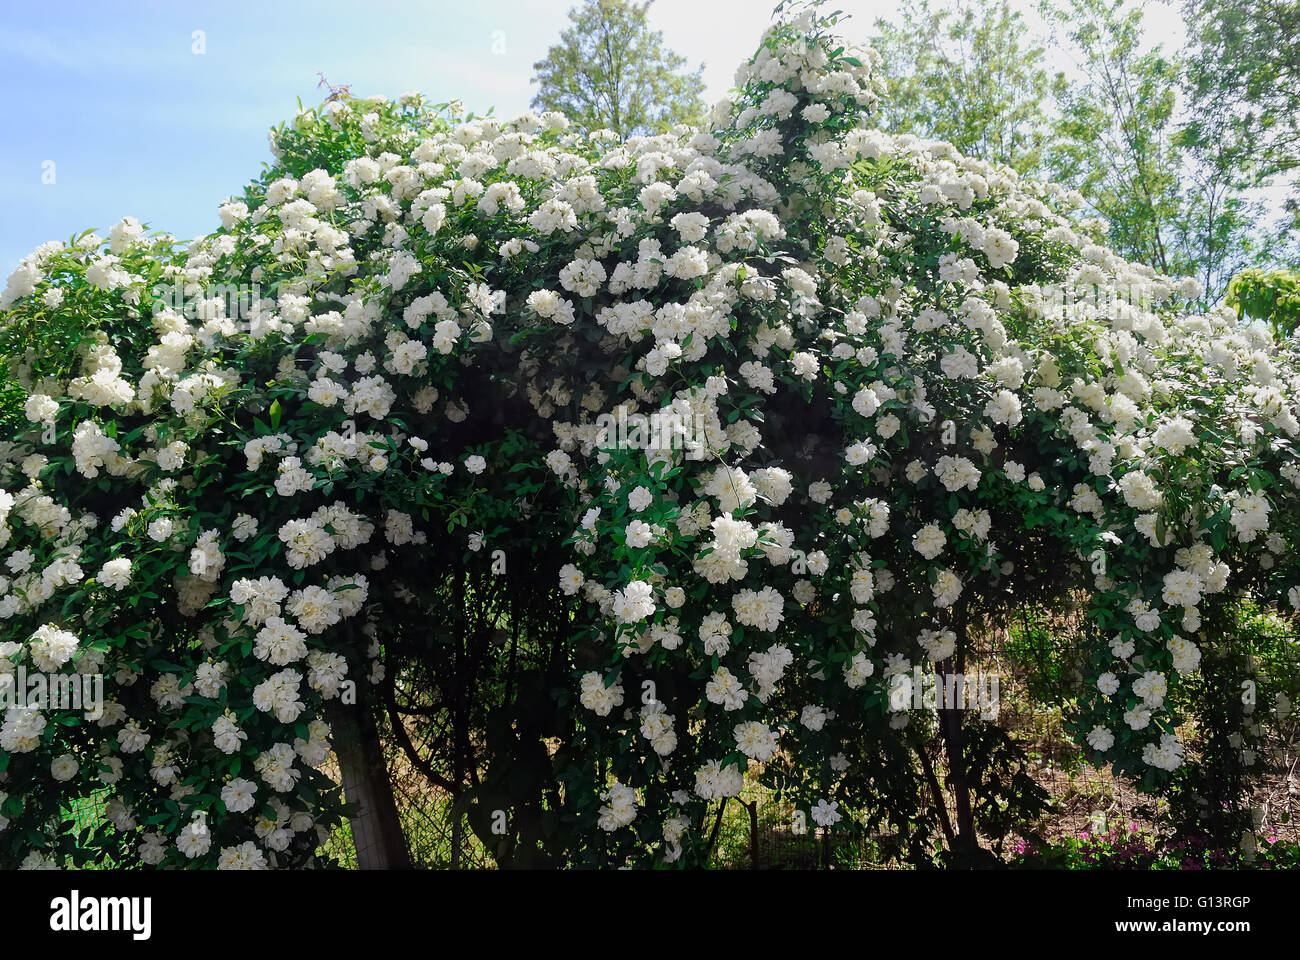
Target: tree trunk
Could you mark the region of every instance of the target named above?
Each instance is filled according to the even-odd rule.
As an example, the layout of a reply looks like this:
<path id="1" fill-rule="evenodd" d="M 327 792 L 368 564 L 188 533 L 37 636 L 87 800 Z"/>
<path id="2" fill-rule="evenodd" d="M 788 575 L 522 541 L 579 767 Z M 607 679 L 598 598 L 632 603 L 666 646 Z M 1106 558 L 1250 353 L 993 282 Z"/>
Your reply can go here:
<path id="1" fill-rule="evenodd" d="M 461 849 L 463 841 L 463 830 L 462 823 L 463 813 L 459 809 L 453 797 L 451 806 L 452 814 L 451 847 L 451 870 L 459 869 L 461 856 Z"/>
<path id="2" fill-rule="evenodd" d="M 714 853 L 716 844 L 728 798 L 724 796 L 720 801 L 713 827 L 707 845 L 705 858 L 706 862 L 711 859 Z"/>
<path id="3" fill-rule="evenodd" d="M 960 710 L 951 702 L 945 701 L 946 709 L 939 710 L 939 719 L 945 745 L 949 771 L 948 781 L 953 793 L 956 811 L 956 835 L 951 849 L 961 858 L 971 858 L 978 851 L 970 789 L 964 759 L 964 738 L 962 734 Z M 964 604 L 954 625 L 957 638 L 955 656 L 949 661 L 964 684 L 967 640 L 966 610 Z"/>
<path id="4" fill-rule="evenodd" d="M 345 801 L 360 808 L 349 820 L 356 852 L 358 869 L 410 869 L 411 864 L 374 719 L 360 687 L 358 687 L 358 703 L 346 706 L 335 700 L 327 703 L 327 714 L 332 729 L 334 750 L 339 762 Z"/>
<path id="5" fill-rule="evenodd" d="M 933 766 L 928 753 L 928 742 L 923 742 L 917 747 L 917 752 L 922 768 L 923 775 L 931 793 L 931 798 L 939 818 L 947 847 L 951 850 L 956 849 L 956 840 L 949 816 L 945 797 L 935 775 Z"/>
<path id="6" fill-rule="evenodd" d="M 956 810 L 956 835 L 953 842 L 953 850 L 960 855 L 971 855 L 977 847 L 969 785 L 964 764 L 960 715 L 958 710 L 950 708 L 940 711 L 940 721 L 944 739 L 949 770 L 948 782 L 953 793 Z"/>
<path id="7" fill-rule="evenodd" d="M 759 838 L 758 800 L 742 803 L 749 812 L 750 826 L 750 851 L 751 869 L 756 870 L 760 869 Z"/>

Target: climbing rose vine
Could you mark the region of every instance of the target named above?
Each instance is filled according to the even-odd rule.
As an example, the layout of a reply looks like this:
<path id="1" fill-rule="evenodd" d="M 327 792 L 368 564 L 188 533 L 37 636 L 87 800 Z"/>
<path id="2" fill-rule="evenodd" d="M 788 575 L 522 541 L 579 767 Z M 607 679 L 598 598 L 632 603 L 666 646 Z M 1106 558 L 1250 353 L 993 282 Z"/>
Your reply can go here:
<path id="1" fill-rule="evenodd" d="M 145 865 L 236 868 L 307 866 L 345 811 L 331 764 L 331 723 L 384 675 L 389 637 L 425 591 L 424 559 L 526 564 L 549 543 L 550 599 L 571 627 L 567 684 L 551 694 L 575 725 L 562 749 L 564 821 L 602 864 L 698 862 L 705 848 L 707 802 L 739 794 L 747 776 L 774 777 L 819 826 L 846 828 L 886 801 L 914 716 L 889 709 L 890 678 L 954 662 L 970 625 L 1012 597 L 1082 595 L 1100 635 L 1071 728 L 1092 757 L 1157 789 L 1184 760 L 1170 695 L 1198 665 L 1204 622 L 1237 595 L 1298 607 L 1296 349 L 1226 310 L 1195 310 L 1196 283 L 1166 278 L 1103 247 L 1078 195 L 961 154 L 949 145 L 873 129 L 876 55 L 835 38 L 828 22 L 809 11 L 775 24 L 703 126 L 627 140 L 570 131 L 562 115 L 466 119 L 420 98 L 335 98 L 271 133 L 275 165 L 220 209 L 221 229 L 185 245 L 126 218 L 108 232 L 41 246 L 17 267 L 0 298 L 0 348 L 14 376 L 0 461 L 0 677 L 104 675 L 103 713 L 13 705 L 0 722 L 0 864 L 38 867 L 73 858 Z M 61 827 L 69 803 L 92 795 L 106 800 L 106 824 L 74 836 Z"/>

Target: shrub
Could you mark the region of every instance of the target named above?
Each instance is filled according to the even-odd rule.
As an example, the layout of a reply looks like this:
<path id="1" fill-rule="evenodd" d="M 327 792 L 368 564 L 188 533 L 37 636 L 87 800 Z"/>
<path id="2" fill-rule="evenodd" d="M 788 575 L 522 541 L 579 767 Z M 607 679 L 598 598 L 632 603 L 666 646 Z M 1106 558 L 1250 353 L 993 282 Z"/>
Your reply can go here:
<path id="1" fill-rule="evenodd" d="M 1082 198 L 932 142 L 871 130 L 875 55 L 842 42 L 812 7 L 775 24 L 705 127 L 621 142 L 566 130 L 562 116 L 456 119 L 411 95 L 397 102 L 339 96 L 272 133 L 276 163 L 221 210 L 223 228 L 184 247 L 127 219 L 109 232 L 43 246 L 19 265 L 0 300 L 0 353 L 12 359 L 27 421 L 3 448 L 1 662 L 62 674 L 103 672 L 113 679 L 105 717 L 9 709 L 0 730 L 0 862 L 37 866 L 64 855 L 168 866 L 303 866 L 345 812 L 326 763 L 332 718 L 372 701 L 388 676 L 452 657 L 418 641 L 420 608 L 448 602 L 448 576 L 503 561 L 547 652 L 529 684 L 531 728 L 488 710 L 497 760 L 526 747 L 530 763 L 497 768 L 473 815 L 535 825 L 530 841 L 577 865 L 697 864 L 707 857 L 711 802 L 738 795 L 748 774 L 777 789 L 810 825 L 891 834 L 899 855 L 921 862 L 940 833 L 949 849 L 976 857 L 975 830 L 1007 831 L 1006 798 L 1023 794 L 1014 759 L 984 719 L 889 710 L 890 681 L 913 668 L 964 671 L 969 629 L 1017 604 L 1085 595 L 1094 634 L 1072 730 L 1092 758 L 1159 790 L 1183 762 L 1173 695 L 1198 666 L 1202 625 L 1235 596 L 1296 606 L 1296 348 L 1226 311 L 1188 313 L 1200 290 L 1115 256 L 1076 215 Z M 75 838 L 58 832 L 59 809 L 107 784 L 115 793 L 104 826 Z M 958 817 L 950 824 L 923 743 L 940 730 Z"/>

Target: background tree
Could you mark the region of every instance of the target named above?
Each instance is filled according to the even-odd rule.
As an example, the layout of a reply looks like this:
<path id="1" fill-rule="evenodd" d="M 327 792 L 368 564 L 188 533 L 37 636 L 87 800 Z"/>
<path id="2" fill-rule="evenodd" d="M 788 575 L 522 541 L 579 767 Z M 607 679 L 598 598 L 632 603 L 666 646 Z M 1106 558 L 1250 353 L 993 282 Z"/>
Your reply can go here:
<path id="1" fill-rule="evenodd" d="M 1225 303 L 1238 311 L 1239 316 L 1269 322 L 1279 338 L 1293 336 L 1300 323 L 1300 272 L 1282 270 L 1246 269 L 1237 274 L 1229 285 Z"/>
<path id="2" fill-rule="evenodd" d="M 1168 54 L 1159 46 L 1142 49 L 1142 9 L 1120 0 L 1065 0 L 1059 5 L 1048 0 L 1042 4 L 1043 15 L 1076 51 L 1083 75 L 1076 81 L 1058 86 L 1059 130 L 1048 160 L 1055 178 L 1078 189 L 1109 226 L 1109 242 L 1124 256 L 1144 262 L 1167 274 L 1194 276 L 1205 289 L 1206 302 L 1217 302 L 1234 272 L 1270 255 L 1274 244 L 1255 227 L 1264 212 L 1262 202 L 1248 196 L 1253 174 L 1241 151 L 1213 137 L 1198 137 L 1181 121 L 1179 92 L 1186 67 L 1181 56 Z M 1222 128 L 1227 122 L 1222 105 L 1205 104 L 1197 130 Z"/>
<path id="3" fill-rule="evenodd" d="M 1300 2 L 1285 0 L 1186 0 L 1183 9 L 1188 31 L 1187 81 L 1194 115 L 1188 133 L 1198 142 L 1217 141 L 1241 152 L 1256 164 L 1259 176 L 1292 175 L 1300 166 L 1300 46 L 1294 40 L 1300 32 Z M 1300 197 L 1293 195 L 1288 205 L 1293 216 L 1300 219 Z M 1214 125 L 1201 118 L 1223 116 L 1230 122 Z"/>
<path id="4" fill-rule="evenodd" d="M 704 112 L 702 65 L 693 72 L 683 72 L 687 60 L 664 45 L 662 32 L 650 30 L 646 14 L 652 0 L 639 4 L 625 0 L 589 0 L 568 12 L 573 25 L 561 33 L 560 42 L 549 49 L 545 59 L 534 64 L 533 82 L 540 86 L 532 104 L 535 109 L 559 111 L 584 130 L 608 128 L 623 137 L 663 132 L 676 124 L 696 122 Z"/>
<path id="5" fill-rule="evenodd" d="M 951 142 L 966 154 L 1008 164 L 1022 173 L 1038 172 L 1052 129 L 1047 110 L 1054 82 L 1044 67 L 1043 48 L 1034 43 L 1020 14 L 1012 10 L 1008 0 L 984 3 L 961 0 L 948 7 L 932 7 L 928 0 L 906 0 L 900 10 L 901 24 L 878 18 L 873 45 L 881 54 L 885 90 L 879 106 L 879 126 L 893 133 L 907 132 Z"/>

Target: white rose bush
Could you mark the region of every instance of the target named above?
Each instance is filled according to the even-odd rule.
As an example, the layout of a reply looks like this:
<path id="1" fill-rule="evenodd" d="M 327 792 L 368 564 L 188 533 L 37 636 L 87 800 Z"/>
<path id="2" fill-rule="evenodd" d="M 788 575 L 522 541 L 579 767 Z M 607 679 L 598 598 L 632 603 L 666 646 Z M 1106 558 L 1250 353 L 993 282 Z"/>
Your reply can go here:
<path id="1" fill-rule="evenodd" d="M 496 753 L 474 799 L 481 818 L 499 806 L 564 862 L 593 866 L 702 864 L 718 804 L 758 777 L 824 830 L 893 831 L 899 856 L 918 858 L 936 841 L 973 844 L 972 819 L 1036 795 L 990 722 L 940 715 L 960 822 L 953 831 L 922 745 L 935 720 L 889 709 L 890 679 L 918 666 L 964 668 L 972 634 L 1017 601 L 1083 597 L 1092 664 L 1069 727 L 1092 761 L 1159 791 L 1187 760 L 1174 698 L 1237 597 L 1296 609 L 1299 370 L 1295 345 L 1224 310 L 1196 309 L 1196 285 L 1123 260 L 1096 242 L 1079 197 L 928 141 L 874 129 L 876 56 L 839 39 L 813 8 L 775 24 L 704 126 L 627 140 L 570 131 L 561 115 L 461 119 L 422 100 L 337 97 L 272 133 L 275 164 L 221 209 L 218 231 L 184 245 L 126 218 L 109 233 L 44 245 L 23 261 L 0 296 L 0 351 L 12 368 L 0 462 L 0 670 L 105 675 L 104 715 L 11 706 L 0 724 L 0 866 L 79 862 L 227 868 L 308 866 L 347 811 L 329 761 L 337 718 L 390 699 L 445 653 L 419 640 L 421 618 L 481 602 L 501 556 L 520 623 L 550 622 L 557 653 L 513 694 L 555 744 L 549 753 L 488 710 Z M 69 803 L 108 790 L 107 823 L 75 836 L 62 826 Z M 213 288 L 250 291 L 235 311 Z"/>

